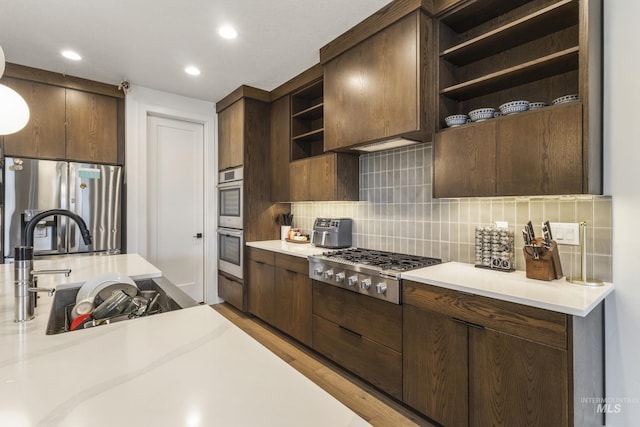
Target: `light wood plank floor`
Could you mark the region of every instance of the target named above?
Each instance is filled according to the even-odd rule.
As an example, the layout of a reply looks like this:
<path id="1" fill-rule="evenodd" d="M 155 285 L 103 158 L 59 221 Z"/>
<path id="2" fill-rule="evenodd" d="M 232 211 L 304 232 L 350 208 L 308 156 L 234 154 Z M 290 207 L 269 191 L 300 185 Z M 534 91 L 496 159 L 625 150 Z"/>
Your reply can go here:
<path id="1" fill-rule="evenodd" d="M 340 401 L 363 418 L 376 427 L 411 427 L 415 426 L 434 427 L 430 423 L 424 420 L 409 410 L 326 359 L 322 357 L 258 319 L 241 312 L 228 304 L 224 303 L 210 306 L 282 359 Z"/>

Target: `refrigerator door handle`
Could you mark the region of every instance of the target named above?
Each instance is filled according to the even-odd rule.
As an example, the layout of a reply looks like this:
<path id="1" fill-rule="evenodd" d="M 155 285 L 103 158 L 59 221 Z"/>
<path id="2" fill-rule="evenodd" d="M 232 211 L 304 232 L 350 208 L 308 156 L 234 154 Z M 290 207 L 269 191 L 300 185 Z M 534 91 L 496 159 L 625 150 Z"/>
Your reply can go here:
<path id="1" fill-rule="evenodd" d="M 57 215 L 55 218 L 56 224 L 58 231 L 58 240 L 57 244 L 59 253 L 67 253 L 67 223 L 67 218 L 61 215 Z"/>

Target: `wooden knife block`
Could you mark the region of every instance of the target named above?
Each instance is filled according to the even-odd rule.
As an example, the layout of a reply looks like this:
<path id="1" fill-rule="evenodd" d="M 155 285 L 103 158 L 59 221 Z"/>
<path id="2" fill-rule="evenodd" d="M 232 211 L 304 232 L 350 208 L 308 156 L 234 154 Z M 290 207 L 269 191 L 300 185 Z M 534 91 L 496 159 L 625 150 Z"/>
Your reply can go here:
<path id="1" fill-rule="evenodd" d="M 552 241 L 550 248 L 543 255 L 536 259 L 529 252 L 527 247 L 523 248 L 526 265 L 526 278 L 549 281 L 556 279 L 560 279 L 563 275 L 560 259 L 556 242 Z M 541 238 L 536 238 L 535 244 L 541 246 L 543 242 Z"/>

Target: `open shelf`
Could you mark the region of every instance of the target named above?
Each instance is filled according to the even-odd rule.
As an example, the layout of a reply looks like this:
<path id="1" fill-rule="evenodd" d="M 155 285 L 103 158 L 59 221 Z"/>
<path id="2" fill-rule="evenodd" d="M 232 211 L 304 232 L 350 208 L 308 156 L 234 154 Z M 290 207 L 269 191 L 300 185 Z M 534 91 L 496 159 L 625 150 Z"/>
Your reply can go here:
<path id="1" fill-rule="evenodd" d="M 323 153 L 324 135 L 324 122 L 323 79 L 318 79 L 299 90 L 291 94 L 291 160 L 297 160 L 309 157 L 313 157 Z"/>
<path id="2" fill-rule="evenodd" d="M 446 49 L 440 54 L 441 58 L 455 65 L 462 66 L 497 53 L 567 28 L 578 24 L 578 0 L 564 0 L 521 18 L 469 40 Z"/>
<path id="3" fill-rule="evenodd" d="M 296 113 L 292 114 L 292 118 L 296 119 L 307 120 L 315 120 L 323 117 L 323 109 L 324 103 L 320 103 L 312 106 Z"/>
<path id="4" fill-rule="evenodd" d="M 519 7 L 531 1 L 532 0 L 478 0 L 465 3 L 461 6 L 454 9 L 442 17 L 441 21 L 457 33 L 461 33 Z"/>
<path id="5" fill-rule="evenodd" d="M 460 83 L 443 89 L 440 94 L 459 101 L 476 97 L 545 78 L 578 69 L 579 63 L 579 49 L 577 46 L 538 59 L 476 78 L 472 80 Z"/>
<path id="6" fill-rule="evenodd" d="M 319 140 L 322 140 L 324 133 L 324 128 L 319 128 L 321 129 L 316 129 L 309 132 L 297 135 L 292 137 L 292 141 L 301 142 L 311 142 Z"/>

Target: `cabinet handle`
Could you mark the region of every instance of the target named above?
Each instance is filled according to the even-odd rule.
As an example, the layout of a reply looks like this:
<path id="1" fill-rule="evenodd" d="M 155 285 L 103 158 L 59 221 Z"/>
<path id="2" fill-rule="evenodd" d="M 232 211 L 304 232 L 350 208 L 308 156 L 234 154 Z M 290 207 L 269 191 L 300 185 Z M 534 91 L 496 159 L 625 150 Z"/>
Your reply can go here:
<path id="1" fill-rule="evenodd" d="M 340 325 L 338 325 L 340 329 L 341 329 L 346 332 L 359 338 L 362 338 L 362 335 L 347 328 Z"/>
<path id="2" fill-rule="evenodd" d="M 466 322 L 468 326 L 476 329 L 480 329 L 483 330 L 484 328 L 484 326 L 478 324 L 467 322 Z"/>
<path id="3" fill-rule="evenodd" d="M 457 323 L 463 324 L 463 325 L 477 329 L 484 329 L 484 326 L 466 321 L 456 318 L 452 318 L 453 321 Z"/>

